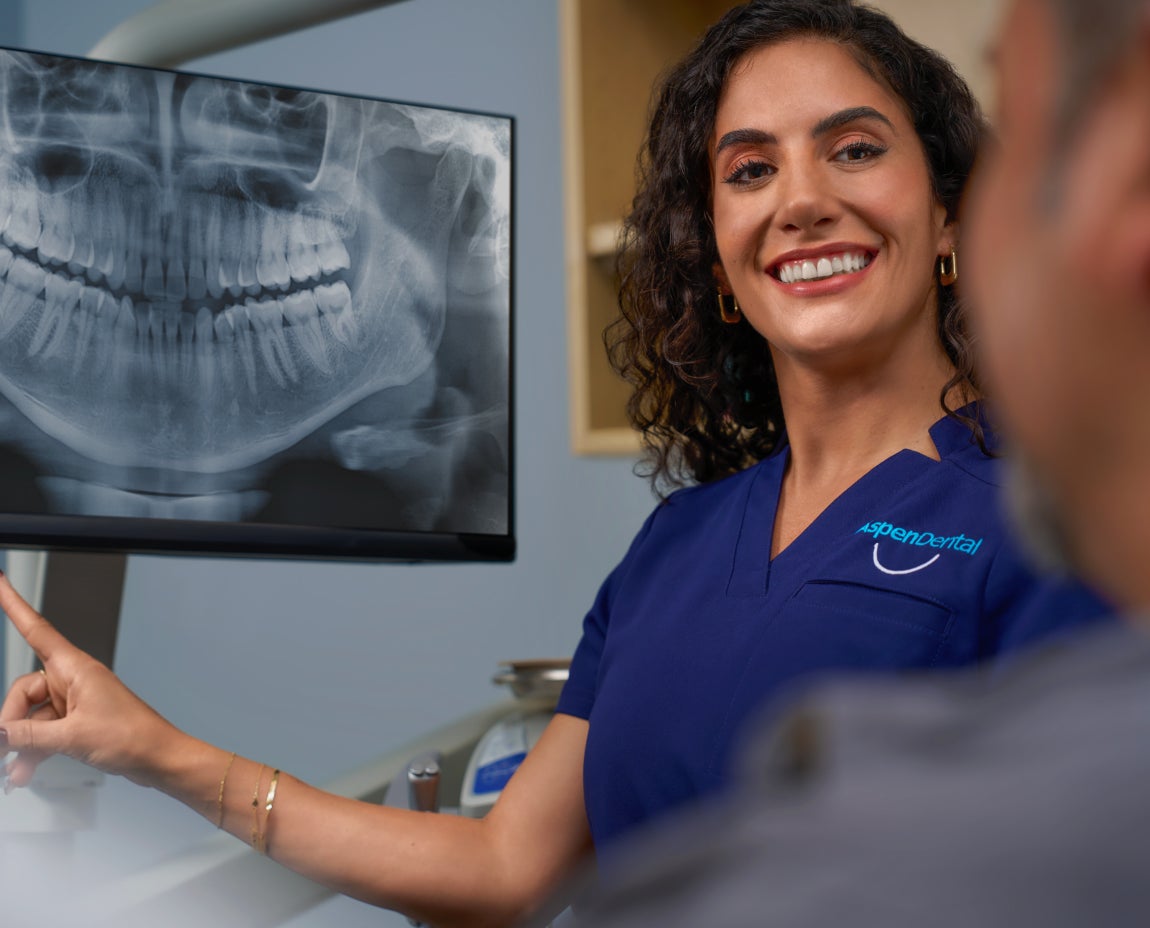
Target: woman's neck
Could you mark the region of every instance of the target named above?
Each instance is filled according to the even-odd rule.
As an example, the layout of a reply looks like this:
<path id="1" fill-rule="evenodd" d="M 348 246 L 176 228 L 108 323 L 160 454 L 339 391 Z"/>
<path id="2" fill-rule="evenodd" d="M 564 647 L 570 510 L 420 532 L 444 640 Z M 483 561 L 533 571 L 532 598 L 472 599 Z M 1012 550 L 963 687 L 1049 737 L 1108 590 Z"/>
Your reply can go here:
<path id="1" fill-rule="evenodd" d="M 938 461 L 939 453 L 928 430 L 944 414 L 938 398 L 955 371 L 941 352 L 937 364 L 918 364 L 913 372 L 899 372 L 896 365 L 888 365 L 879 377 L 862 373 L 852 376 L 826 374 L 789 365 L 776 365 L 787 433 L 789 456 L 773 532 L 772 547 L 774 555 L 784 549 L 835 499 L 869 471 L 894 454 L 908 449 Z M 953 408 L 968 400 L 957 389 L 947 398 Z"/>
<path id="2" fill-rule="evenodd" d="M 920 352 L 908 363 L 887 363 L 876 369 L 822 370 L 776 359 L 776 370 L 790 449 L 790 471 L 805 480 L 834 479 L 835 473 L 862 473 L 898 451 L 909 449 L 939 459 L 928 430 L 944 414 L 938 397 L 955 372 L 954 368 L 940 347 L 934 352 Z M 961 406 L 968 400 L 956 388 L 948 398 L 952 407 Z"/>

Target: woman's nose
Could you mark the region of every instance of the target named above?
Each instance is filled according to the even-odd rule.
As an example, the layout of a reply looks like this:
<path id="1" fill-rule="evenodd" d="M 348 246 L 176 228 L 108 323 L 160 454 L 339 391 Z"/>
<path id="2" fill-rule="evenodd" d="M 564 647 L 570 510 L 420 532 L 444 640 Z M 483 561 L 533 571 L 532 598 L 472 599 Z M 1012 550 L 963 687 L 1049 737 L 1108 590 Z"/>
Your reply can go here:
<path id="1" fill-rule="evenodd" d="M 836 220 L 838 213 L 837 201 L 823 173 L 815 166 L 791 166 L 788 170 L 781 172 L 776 184 L 780 199 L 777 219 L 785 231 L 803 231 L 830 224 Z"/>

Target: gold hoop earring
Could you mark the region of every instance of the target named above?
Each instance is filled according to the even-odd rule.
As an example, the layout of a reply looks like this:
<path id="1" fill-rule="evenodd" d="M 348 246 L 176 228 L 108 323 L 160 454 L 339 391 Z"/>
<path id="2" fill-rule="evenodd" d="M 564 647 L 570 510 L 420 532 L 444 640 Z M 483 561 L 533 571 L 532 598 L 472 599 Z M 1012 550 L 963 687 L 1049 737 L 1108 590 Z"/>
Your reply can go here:
<path id="1" fill-rule="evenodd" d="M 737 324 L 741 319 L 741 308 L 734 294 L 724 294 L 721 289 L 718 292 L 718 301 L 721 319 L 725 324 Z M 730 308 L 728 308 L 728 297 L 730 302 Z"/>
<path id="2" fill-rule="evenodd" d="M 942 286 L 951 286 L 957 281 L 958 277 L 957 257 L 955 249 L 951 249 L 950 256 L 942 256 L 939 258 L 938 269 L 939 281 Z"/>

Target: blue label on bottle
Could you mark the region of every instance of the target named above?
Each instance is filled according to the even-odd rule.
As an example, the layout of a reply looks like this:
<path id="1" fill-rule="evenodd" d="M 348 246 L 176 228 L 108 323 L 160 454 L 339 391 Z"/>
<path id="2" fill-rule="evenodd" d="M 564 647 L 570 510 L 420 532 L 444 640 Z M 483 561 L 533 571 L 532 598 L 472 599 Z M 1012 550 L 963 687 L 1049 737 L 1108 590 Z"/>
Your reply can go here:
<path id="1" fill-rule="evenodd" d="M 473 790 L 474 794 L 492 793 L 502 790 L 525 758 L 527 752 L 522 752 L 505 756 L 477 768 L 474 776 Z"/>

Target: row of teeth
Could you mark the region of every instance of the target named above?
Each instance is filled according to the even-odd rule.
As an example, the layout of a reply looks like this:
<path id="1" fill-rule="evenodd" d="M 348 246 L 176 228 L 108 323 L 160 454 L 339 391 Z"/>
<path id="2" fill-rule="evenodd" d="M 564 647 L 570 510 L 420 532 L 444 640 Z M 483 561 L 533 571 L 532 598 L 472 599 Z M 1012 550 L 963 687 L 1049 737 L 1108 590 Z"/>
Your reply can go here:
<path id="1" fill-rule="evenodd" d="M 0 184 L 0 242 L 54 268 L 66 268 L 72 275 L 115 292 L 142 294 L 145 299 L 177 302 L 253 295 L 267 290 L 282 291 L 350 269 L 350 256 L 334 223 L 326 217 L 263 211 L 237 201 L 208 196 L 188 197 L 176 212 L 180 219 L 164 232 L 155 213 L 109 185 L 89 184 L 75 197 L 43 197 L 24 184 Z"/>
<path id="2" fill-rule="evenodd" d="M 191 312 L 175 303 L 114 296 L 101 287 L 93 287 L 44 269 L 0 246 L 0 340 L 9 336 L 19 325 L 36 326 L 26 344 L 27 357 L 48 360 L 68 354 L 73 373 L 78 375 L 90 350 L 101 363 L 112 357 L 147 357 L 164 370 L 164 378 L 189 377 L 194 369 L 200 385 L 214 381 L 217 365 L 236 359 L 251 390 L 256 391 L 257 358 L 278 385 L 285 388 L 310 372 L 303 364 L 326 375 L 332 373 L 331 339 L 351 349 L 361 336 L 349 286 L 343 281 L 322 284 L 280 296 L 249 297 L 220 311 L 202 306 Z"/>
<path id="3" fill-rule="evenodd" d="M 856 272 L 866 267 L 870 262 L 869 256 L 863 253 L 822 257 L 816 260 L 807 260 L 791 262 L 780 265 L 778 269 L 778 279 L 784 283 L 790 283 L 824 279 L 835 275 Z"/>

